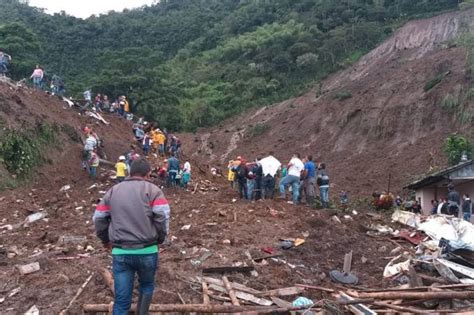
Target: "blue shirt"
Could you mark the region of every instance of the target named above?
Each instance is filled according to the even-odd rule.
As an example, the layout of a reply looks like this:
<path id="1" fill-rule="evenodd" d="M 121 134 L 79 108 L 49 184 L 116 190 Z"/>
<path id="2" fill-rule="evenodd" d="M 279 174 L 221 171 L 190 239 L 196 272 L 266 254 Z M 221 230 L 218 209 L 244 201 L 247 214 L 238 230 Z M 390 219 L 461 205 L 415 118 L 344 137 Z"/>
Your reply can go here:
<path id="1" fill-rule="evenodd" d="M 305 163 L 305 169 L 307 172 L 307 177 L 310 178 L 315 178 L 316 176 L 316 170 L 314 162 L 310 161 L 309 161 Z"/>

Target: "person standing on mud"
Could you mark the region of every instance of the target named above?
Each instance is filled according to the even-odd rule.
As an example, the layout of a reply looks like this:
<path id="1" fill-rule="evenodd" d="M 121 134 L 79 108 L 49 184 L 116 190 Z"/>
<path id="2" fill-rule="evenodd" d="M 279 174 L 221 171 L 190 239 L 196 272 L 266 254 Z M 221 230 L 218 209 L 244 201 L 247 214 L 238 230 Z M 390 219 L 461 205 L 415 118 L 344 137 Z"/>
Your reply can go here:
<path id="1" fill-rule="evenodd" d="M 315 201 L 316 191 L 315 193 L 316 177 L 316 168 L 312 155 L 308 155 L 306 158 L 305 167 L 304 177 L 304 181 L 303 185 L 306 198 L 306 201 L 308 205 L 313 205 Z"/>
<path id="2" fill-rule="evenodd" d="M 300 158 L 300 154 L 296 152 L 293 156 L 288 165 L 288 174 L 280 180 L 279 186 L 280 190 L 280 199 L 286 199 L 286 186 L 291 185 L 292 189 L 292 203 L 296 205 L 298 202 L 299 197 L 300 181 L 301 174 L 304 169 L 304 165 Z"/>
<path id="3" fill-rule="evenodd" d="M 329 206 L 329 177 L 326 170 L 326 165 L 323 163 L 321 163 L 318 168 L 319 172 L 317 178 L 317 183 L 319 187 L 320 191 L 320 196 L 323 208 L 328 208 Z"/>
<path id="4" fill-rule="evenodd" d="M 237 180 L 240 199 L 248 199 L 248 193 L 247 180 L 249 172 L 245 161 L 240 155 L 237 159 L 238 163 L 237 166 L 232 169 L 235 174 L 235 180 Z"/>
<path id="5" fill-rule="evenodd" d="M 36 89 L 42 89 L 42 82 L 44 77 L 44 73 L 42 68 L 38 65 L 36 65 L 36 67 L 31 76 L 29 77 L 33 80 L 33 84 Z"/>
<path id="6" fill-rule="evenodd" d="M 163 193 L 158 187 L 149 181 L 151 173 L 151 167 L 148 161 L 144 159 L 139 159 L 132 162 L 129 178 L 111 188 L 96 207 L 93 219 L 97 235 L 107 249 L 112 249 L 113 268 L 115 297 L 113 308 L 113 315 L 123 315 L 128 314 L 131 307 L 135 274 L 138 274 L 139 294 L 136 313 L 140 315 L 148 314 L 149 307 L 151 303 L 155 286 L 155 273 L 158 267 L 158 245 L 163 243 L 167 236 L 169 229 L 170 208 L 168 202 Z"/>
<path id="7" fill-rule="evenodd" d="M 3 52 L 4 51 L 0 49 L 0 74 L 5 75 L 8 71 L 8 66 L 10 63 L 12 58 L 11 57 L 11 56 Z"/>

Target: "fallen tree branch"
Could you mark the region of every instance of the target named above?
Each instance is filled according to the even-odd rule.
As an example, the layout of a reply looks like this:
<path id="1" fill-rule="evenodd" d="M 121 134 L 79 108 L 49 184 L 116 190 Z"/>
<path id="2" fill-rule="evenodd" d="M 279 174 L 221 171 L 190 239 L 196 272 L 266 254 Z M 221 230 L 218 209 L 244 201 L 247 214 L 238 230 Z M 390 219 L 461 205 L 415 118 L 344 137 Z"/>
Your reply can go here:
<path id="1" fill-rule="evenodd" d="M 60 312 L 60 315 L 65 315 L 68 310 L 73 304 L 83 291 L 92 278 L 94 274 L 93 272 L 86 280 L 78 290 L 76 294 L 65 309 Z M 106 303 L 106 307 L 108 310 L 108 306 Z"/>
<path id="2" fill-rule="evenodd" d="M 474 299 L 474 291 L 452 291 L 430 292 L 408 292 L 398 291 L 376 292 L 364 292 L 348 291 L 349 294 L 354 296 L 358 298 L 369 298 L 390 300 L 403 299 L 429 299 L 427 300 L 436 299 Z"/>
<path id="3" fill-rule="evenodd" d="M 234 313 L 253 312 L 257 312 L 260 314 L 266 314 L 276 312 L 285 312 L 302 310 L 306 310 L 308 307 L 298 307 L 284 308 L 260 306 L 246 306 L 224 305 L 214 305 L 192 304 L 183 305 L 181 304 L 151 304 L 149 310 L 151 312 L 172 312 L 187 313 L 191 312 L 206 313 Z M 110 305 L 108 304 L 84 304 L 83 307 L 84 312 L 108 312 Z M 132 304 L 131 311 L 136 311 L 136 304 Z M 318 307 L 312 310 L 319 310 Z"/>
<path id="4" fill-rule="evenodd" d="M 395 310 L 402 312 L 407 312 L 411 314 L 432 314 L 434 310 L 424 310 L 415 308 L 399 306 L 387 303 L 379 302 L 371 302 L 373 303 L 368 303 L 377 306 L 383 307 Z"/>
<path id="5" fill-rule="evenodd" d="M 304 285 L 300 284 L 296 284 L 295 286 L 297 287 L 301 287 L 306 289 L 310 289 L 317 290 L 330 293 L 334 293 L 335 291 L 335 290 L 323 287 L 317 286 Z"/>
<path id="6" fill-rule="evenodd" d="M 360 292 L 368 293 L 377 292 L 401 291 L 413 291 L 420 290 L 441 289 L 446 289 L 474 287 L 474 283 L 470 283 L 472 284 L 454 284 L 450 285 L 428 286 L 409 287 L 405 288 L 398 288 L 376 289 L 372 289 L 360 290 Z"/>
<path id="7" fill-rule="evenodd" d="M 111 291 L 113 296 L 115 296 L 114 285 L 114 281 L 113 277 L 111 273 L 108 269 L 104 268 L 101 268 L 100 271 L 101 274 L 103 279 L 107 286 L 110 290 Z"/>
<path id="8" fill-rule="evenodd" d="M 225 276 L 222 277 L 222 278 L 225 288 L 226 289 L 228 294 L 231 299 L 233 305 L 239 306 L 240 305 L 235 293 L 227 277 Z"/>

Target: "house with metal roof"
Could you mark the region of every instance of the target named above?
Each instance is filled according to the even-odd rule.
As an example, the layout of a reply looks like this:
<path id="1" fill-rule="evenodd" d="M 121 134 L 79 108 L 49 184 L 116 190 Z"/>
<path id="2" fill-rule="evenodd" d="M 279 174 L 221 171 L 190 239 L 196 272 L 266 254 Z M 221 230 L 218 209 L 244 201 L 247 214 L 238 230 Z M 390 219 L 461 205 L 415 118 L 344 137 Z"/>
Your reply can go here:
<path id="1" fill-rule="evenodd" d="M 414 190 L 416 194 L 416 199 L 421 203 L 423 214 L 430 214 L 432 206 L 431 203 L 432 200 L 439 200 L 447 197 L 448 191 L 447 187 L 449 183 L 453 184 L 455 189 L 462 195 L 466 193 L 473 199 L 474 195 L 474 160 L 467 161 L 464 161 L 456 165 L 429 174 L 418 180 L 413 182 L 405 187 L 407 189 Z"/>

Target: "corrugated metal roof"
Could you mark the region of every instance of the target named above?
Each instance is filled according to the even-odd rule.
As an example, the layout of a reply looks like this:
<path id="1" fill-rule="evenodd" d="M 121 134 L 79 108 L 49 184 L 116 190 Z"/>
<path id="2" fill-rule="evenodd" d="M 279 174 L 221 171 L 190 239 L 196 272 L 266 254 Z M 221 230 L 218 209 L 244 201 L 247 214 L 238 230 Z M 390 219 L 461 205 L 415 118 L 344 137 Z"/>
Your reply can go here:
<path id="1" fill-rule="evenodd" d="M 415 181 L 404 187 L 406 189 L 410 189 L 415 190 L 432 184 L 448 178 L 450 174 L 458 170 L 470 165 L 474 163 L 474 160 L 469 160 L 469 161 L 459 163 L 459 164 L 455 165 L 433 173 L 427 175 L 419 180 Z"/>

